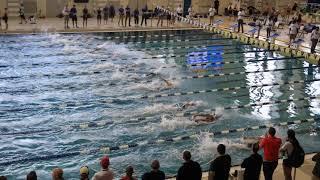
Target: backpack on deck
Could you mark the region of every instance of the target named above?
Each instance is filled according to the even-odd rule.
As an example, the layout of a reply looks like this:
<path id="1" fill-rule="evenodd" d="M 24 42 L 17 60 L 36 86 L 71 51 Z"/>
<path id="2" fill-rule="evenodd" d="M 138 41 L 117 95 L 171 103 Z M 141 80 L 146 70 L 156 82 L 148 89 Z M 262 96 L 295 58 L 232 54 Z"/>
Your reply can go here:
<path id="1" fill-rule="evenodd" d="M 302 147 L 301 146 L 298 146 L 294 147 L 294 149 L 292 153 L 288 158 L 289 161 L 291 166 L 295 168 L 299 168 L 304 162 L 305 157 L 305 153 Z"/>

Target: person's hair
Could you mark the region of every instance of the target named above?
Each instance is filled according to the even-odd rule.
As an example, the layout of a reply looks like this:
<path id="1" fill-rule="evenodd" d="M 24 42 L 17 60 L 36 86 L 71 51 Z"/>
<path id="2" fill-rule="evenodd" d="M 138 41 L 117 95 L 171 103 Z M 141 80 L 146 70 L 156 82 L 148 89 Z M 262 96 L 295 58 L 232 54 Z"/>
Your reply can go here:
<path id="1" fill-rule="evenodd" d="M 187 161 L 191 160 L 191 155 L 190 151 L 184 151 L 183 154 L 183 159 Z"/>
<path id="2" fill-rule="evenodd" d="M 270 127 L 268 131 L 269 135 L 273 136 L 271 137 L 275 136 L 276 132 L 275 128 L 271 127 Z"/>
<path id="3" fill-rule="evenodd" d="M 32 172 L 29 172 L 26 178 L 26 180 L 37 180 L 37 175 L 35 171 L 30 171 Z"/>
<path id="4" fill-rule="evenodd" d="M 0 180 L 7 180 L 7 177 L 5 176 L 0 176 Z"/>
<path id="5" fill-rule="evenodd" d="M 226 149 L 225 145 L 221 144 L 219 144 L 217 148 L 217 150 L 219 154 L 224 155 L 226 150 Z"/>
<path id="6" fill-rule="evenodd" d="M 158 170 L 160 168 L 160 164 L 158 160 L 154 160 L 153 162 L 152 160 L 151 167 L 153 170 Z"/>
<path id="7" fill-rule="evenodd" d="M 63 170 L 60 168 L 55 168 L 54 170 L 53 168 L 52 175 L 52 179 L 55 180 L 63 180 L 64 179 L 63 176 Z"/>
<path id="8" fill-rule="evenodd" d="M 292 143 L 294 147 L 297 147 L 301 145 L 299 143 L 295 136 L 295 131 L 291 129 L 290 128 L 287 132 L 287 134 L 289 142 L 291 142 Z"/>
<path id="9" fill-rule="evenodd" d="M 126 169 L 126 175 L 130 177 L 132 177 L 132 176 L 134 172 L 133 167 L 132 166 L 128 166 Z"/>
<path id="10" fill-rule="evenodd" d="M 252 150 L 255 154 L 256 153 L 259 151 L 259 143 L 254 143 L 252 146 Z"/>

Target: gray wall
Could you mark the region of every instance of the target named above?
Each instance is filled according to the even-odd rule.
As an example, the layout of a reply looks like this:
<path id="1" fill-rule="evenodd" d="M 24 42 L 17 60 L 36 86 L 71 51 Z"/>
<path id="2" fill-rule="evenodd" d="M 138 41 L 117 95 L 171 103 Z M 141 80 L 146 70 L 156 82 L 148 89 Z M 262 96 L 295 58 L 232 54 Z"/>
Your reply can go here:
<path id="1" fill-rule="evenodd" d="M 46 0 L 46 16 L 49 17 L 55 17 L 60 13 L 62 12 L 63 8 L 65 5 L 66 3 L 67 5 L 67 0 Z"/>

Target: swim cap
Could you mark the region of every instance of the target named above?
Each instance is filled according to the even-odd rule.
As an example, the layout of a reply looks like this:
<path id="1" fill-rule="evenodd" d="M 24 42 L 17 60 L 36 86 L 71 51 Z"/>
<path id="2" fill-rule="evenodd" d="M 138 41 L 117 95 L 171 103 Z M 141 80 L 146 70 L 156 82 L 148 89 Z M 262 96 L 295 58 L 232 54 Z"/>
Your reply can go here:
<path id="1" fill-rule="evenodd" d="M 61 179 L 63 176 L 63 170 L 60 168 L 55 168 L 54 170 L 53 168 L 52 175 L 53 179 Z"/>
<path id="2" fill-rule="evenodd" d="M 86 166 L 82 166 L 80 169 L 80 175 L 84 174 L 89 175 L 89 168 Z"/>
<path id="3" fill-rule="evenodd" d="M 108 168 L 109 164 L 110 166 L 110 161 L 108 156 L 105 156 L 101 159 L 100 164 L 102 167 L 102 168 L 106 168 L 104 169 Z"/>

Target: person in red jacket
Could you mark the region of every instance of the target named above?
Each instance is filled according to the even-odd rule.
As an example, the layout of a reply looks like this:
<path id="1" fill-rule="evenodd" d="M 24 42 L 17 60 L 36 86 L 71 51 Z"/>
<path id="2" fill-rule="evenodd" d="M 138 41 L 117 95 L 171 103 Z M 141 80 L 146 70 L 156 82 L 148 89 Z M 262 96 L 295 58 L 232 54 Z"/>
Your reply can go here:
<path id="1" fill-rule="evenodd" d="M 264 153 L 263 157 L 264 155 L 263 169 L 265 180 L 272 180 L 272 177 L 275 170 L 278 164 L 279 152 L 280 147 L 282 142 L 280 138 L 276 137 L 275 136 L 276 132 L 275 128 L 271 127 L 270 127 L 268 131 L 268 134 L 266 134 L 265 138 L 261 139 L 259 146 L 261 150 L 263 148 Z"/>

